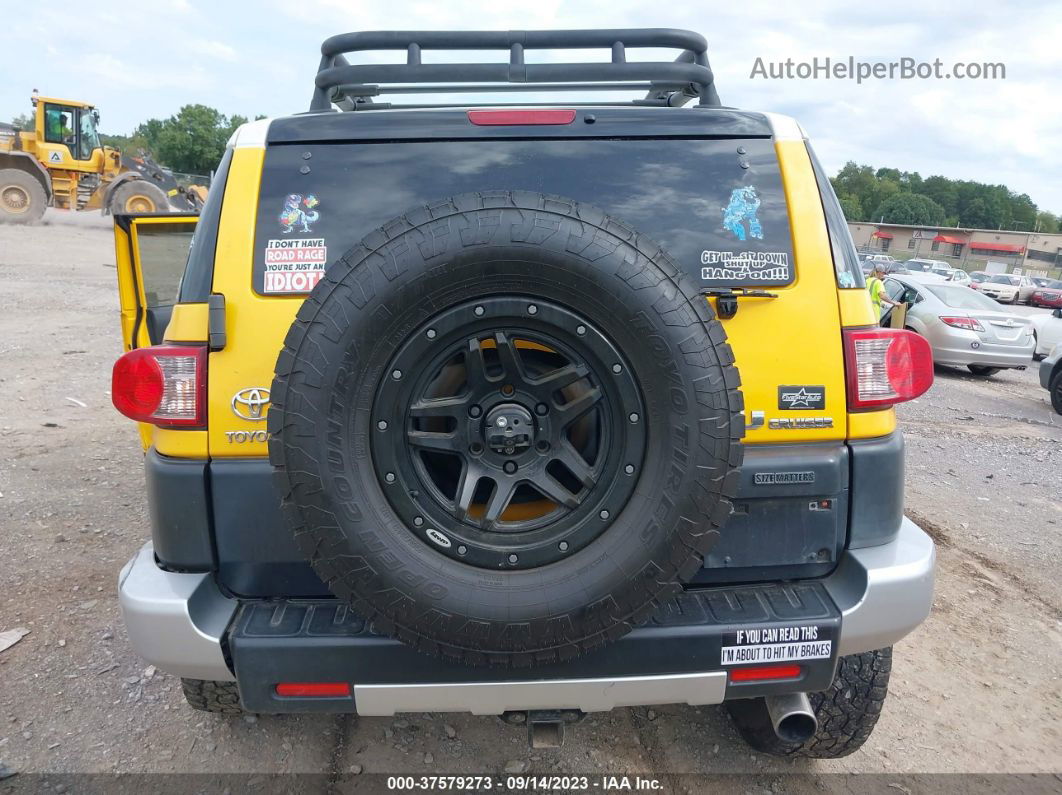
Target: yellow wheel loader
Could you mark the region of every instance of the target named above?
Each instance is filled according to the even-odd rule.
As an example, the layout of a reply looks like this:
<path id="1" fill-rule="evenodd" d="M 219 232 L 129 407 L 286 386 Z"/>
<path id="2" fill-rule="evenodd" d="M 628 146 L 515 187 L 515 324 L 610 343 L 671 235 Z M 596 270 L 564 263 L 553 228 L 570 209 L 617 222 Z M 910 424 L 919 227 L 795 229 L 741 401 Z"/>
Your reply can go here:
<path id="1" fill-rule="evenodd" d="M 197 211 L 202 204 L 202 191 L 180 187 L 171 173 L 142 153 L 138 156 L 124 155 L 116 149 L 102 145 L 97 130 L 100 113 L 87 103 L 39 96 L 35 89 L 31 99 L 35 110 L 32 129 L 22 131 L 13 125 L 0 123 L 0 222 L 31 223 L 39 220 L 48 206 L 69 210 L 100 210 L 104 213 L 147 213 L 179 211 Z"/>

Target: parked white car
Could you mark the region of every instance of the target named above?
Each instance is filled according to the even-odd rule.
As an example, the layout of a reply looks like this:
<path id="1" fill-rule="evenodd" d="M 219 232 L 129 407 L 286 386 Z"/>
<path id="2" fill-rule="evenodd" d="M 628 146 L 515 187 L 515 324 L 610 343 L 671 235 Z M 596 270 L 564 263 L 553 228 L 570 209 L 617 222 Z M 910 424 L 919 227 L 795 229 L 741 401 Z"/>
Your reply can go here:
<path id="1" fill-rule="evenodd" d="M 980 284 L 979 292 L 1000 302 L 1010 303 L 1027 302 L 1036 288 L 1035 283 L 1027 276 L 1019 276 L 1011 274 L 994 274 L 986 281 Z"/>
<path id="2" fill-rule="evenodd" d="M 1056 345 L 1062 344 L 1062 308 L 1057 308 L 1048 314 L 1037 314 L 1030 318 L 1033 327 L 1036 343 L 1033 354 L 1033 358 L 1039 360 L 1047 356 Z"/>

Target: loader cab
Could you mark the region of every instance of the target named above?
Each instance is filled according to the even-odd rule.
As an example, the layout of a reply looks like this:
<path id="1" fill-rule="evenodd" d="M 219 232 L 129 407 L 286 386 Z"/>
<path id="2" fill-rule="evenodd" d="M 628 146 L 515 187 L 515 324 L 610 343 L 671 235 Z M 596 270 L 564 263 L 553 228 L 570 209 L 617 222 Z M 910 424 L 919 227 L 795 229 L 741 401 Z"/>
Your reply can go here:
<path id="1" fill-rule="evenodd" d="M 36 131 L 38 143 L 38 158 L 49 168 L 70 168 L 74 170 L 98 171 L 103 157 L 103 148 L 98 134 L 99 112 L 91 106 L 84 103 L 52 98 L 39 97 L 36 103 Z"/>

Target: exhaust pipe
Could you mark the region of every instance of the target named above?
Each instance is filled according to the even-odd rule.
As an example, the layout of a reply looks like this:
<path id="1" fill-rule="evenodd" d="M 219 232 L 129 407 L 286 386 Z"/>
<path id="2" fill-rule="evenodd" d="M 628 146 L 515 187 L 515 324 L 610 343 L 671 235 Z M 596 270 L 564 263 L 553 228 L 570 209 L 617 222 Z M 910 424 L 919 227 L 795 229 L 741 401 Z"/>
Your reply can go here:
<path id="1" fill-rule="evenodd" d="M 765 696 L 766 707 L 774 730 L 779 739 L 789 743 L 802 744 L 814 736 L 818 727 L 818 722 L 806 693 Z"/>

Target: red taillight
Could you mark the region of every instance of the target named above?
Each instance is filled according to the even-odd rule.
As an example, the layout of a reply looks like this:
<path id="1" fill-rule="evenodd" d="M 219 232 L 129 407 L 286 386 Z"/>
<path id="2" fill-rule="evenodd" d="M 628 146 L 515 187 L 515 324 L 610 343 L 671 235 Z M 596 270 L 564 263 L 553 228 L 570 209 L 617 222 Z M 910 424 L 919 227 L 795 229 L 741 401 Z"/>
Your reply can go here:
<path id="1" fill-rule="evenodd" d="M 206 376 L 207 348 L 200 346 L 183 346 L 161 345 L 132 350 L 116 360 L 112 373 L 112 402 L 119 412 L 134 420 L 164 427 L 204 427 L 206 422 Z"/>
<path id="2" fill-rule="evenodd" d="M 794 664 L 759 666 L 731 670 L 729 676 L 730 682 L 745 682 L 784 679 L 795 679 L 801 677 L 801 666 Z"/>
<path id="3" fill-rule="evenodd" d="M 848 406 L 851 411 L 882 408 L 918 397 L 929 389 L 933 381 L 933 362 L 931 348 L 926 340 L 913 332 L 905 330 L 876 328 L 872 329 L 845 329 L 843 333 L 845 354 Z"/>
<path id="4" fill-rule="evenodd" d="M 968 317 L 956 316 L 940 316 L 939 319 L 944 323 L 950 326 L 967 330 L 981 332 L 985 330 L 976 319 Z"/>
<path id="5" fill-rule="evenodd" d="M 275 689 L 277 696 L 288 697 L 348 697 L 350 693 L 350 684 L 343 682 L 332 682 L 328 683 L 281 683 L 276 685 Z"/>
<path id="6" fill-rule="evenodd" d="M 576 114 L 575 109 L 514 109 L 512 110 L 471 110 L 466 113 L 471 124 L 482 126 L 535 125 L 567 125 L 574 121 Z"/>

